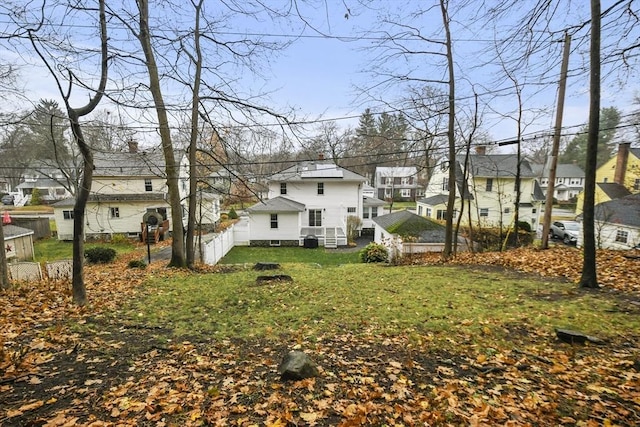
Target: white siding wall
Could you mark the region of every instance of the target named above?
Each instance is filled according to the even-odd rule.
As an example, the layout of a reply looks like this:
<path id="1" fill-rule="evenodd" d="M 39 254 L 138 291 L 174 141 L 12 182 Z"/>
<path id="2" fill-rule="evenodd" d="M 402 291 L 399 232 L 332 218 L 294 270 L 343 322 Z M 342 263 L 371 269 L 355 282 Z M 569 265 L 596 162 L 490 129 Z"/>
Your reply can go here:
<path id="1" fill-rule="evenodd" d="M 145 177 L 126 178 L 116 177 L 96 177 L 92 183 L 92 191 L 96 193 L 105 194 L 143 194 L 147 192 L 145 189 Z M 157 193 L 161 192 L 165 193 L 167 192 L 166 179 L 155 177 L 147 177 L 151 180 L 152 186 L 152 192 Z"/>
<path id="2" fill-rule="evenodd" d="M 300 221 L 298 213 L 278 213 L 278 228 L 271 229 L 270 213 L 254 212 L 249 218 L 249 225 L 251 232 L 251 240 L 299 240 L 300 236 Z"/>
<path id="3" fill-rule="evenodd" d="M 283 195 L 280 194 L 280 182 L 272 182 L 269 186 L 269 198 L 280 196 L 302 203 L 306 205 L 307 211 L 313 209 L 323 209 L 322 226 L 329 227 L 339 226 L 345 227 L 348 215 L 355 215 L 362 218 L 362 195 L 361 184 L 356 182 L 332 181 L 330 179 L 323 181 L 324 186 L 324 195 L 317 195 L 318 181 L 303 181 L 287 182 L 287 194 Z M 308 213 L 303 213 L 302 226 L 308 226 Z M 356 212 L 349 214 L 347 211 L 350 206 L 356 208 Z"/>
<path id="4" fill-rule="evenodd" d="M 595 225 L 596 245 L 600 245 L 601 249 L 628 250 L 640 243 L 640 228 L 625 226 L 615 224 L 596 222 Z M 618 230 L 625 231 L 628 233 L 627 243 L 616 242 L 616 237 Z M 580 247 L 583 245 L 583 237 L 582 233 L 579 233 L 577 242 L 577 246 Z"/>
<path id="5" fill-rule="evenodd" d="M 110 202 L 101 204 L 93 203 L 89 203 L 86 208 L 85 227 L 85 234 L 139 233 L 141 230 L 141 224 L 143 216 L 147 212 L 148 202 Z M 58 238 L 60 240 L 73 240 L 73 219 L 64 219 L 63 211 L 67 210 L 72 211 L 73 207 L 58 208 L 54 208 L 54 217 L 56 222 Z M 171 218 L 169 206 L 165 203 L 159 202 L 153 206 L 157 207 L 161 206 L 167 208 L 169 224 L 171 228 Z M 119 217 L 115 218 L 111 217 L 111 207 L 118 208 L 119 213 Z"/>

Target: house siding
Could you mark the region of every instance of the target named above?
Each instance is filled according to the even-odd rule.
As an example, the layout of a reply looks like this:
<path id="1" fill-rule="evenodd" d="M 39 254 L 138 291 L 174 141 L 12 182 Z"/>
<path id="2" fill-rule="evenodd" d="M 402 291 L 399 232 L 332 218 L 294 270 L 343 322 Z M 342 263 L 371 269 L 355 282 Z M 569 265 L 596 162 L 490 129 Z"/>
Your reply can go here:
<path id="1" fill-rule="evenodd" d="M 361 186 L 358 182 L 328 181 L 313 180 L 315 181 L 287 181 L 287 194 L 282 196 L 306 205 L 307 211 L 301 214 L 301 227 L 309 227 L 308 210 L 322 210 L 322 227 L 346 227 L 348 215 L 355 215 L 362 218 L 362 205 Z M 269 198 L 280 196 L 280 181 L 269 183 Z M 317 195 L 317 182 L 324 182 L 324 195 Z M 348 213 L 348 207 L 356 207 L 356 213 Z"/>
<path id="2" fill-rule="evenodd" d="M 296 242 L 299 246 L 300 237 L 299 232 L 301 226 L 298 212 L 278 212 L 278 228 L 271 228 L 271 213 L 263 212 L 253 212 L 249 218 L 250 240 L 250 245 L 255 246 L 263 246 L 273 240 Z"/>
<path id="3" fill-rule="evenodd" d="M 461 223 L 465 225 L 469 223 L 469 211 L 471 214 L 471 223 L 483 226 L 501 226 L 506 227 L 511 226 L 514 219 L 516 194 L 515 187 L 515 177 L 493 176 L 470 176 L 469 181 L 469 190 L 474 200 L 465 200 L 464 212 Z M 519 220 L 530 223 L 533 230 L 537 227 L 541 204 L 533 199 L 535 187 L 535 179 L 531 177 L 523 177 L 520 182 L 521 196 L 519 214 Z M 448 194 L 447 185 L 449 172 L 448 168 L 438 168 L 434 172 L 425 193 L 425 199 L 431 196 Z M 437 220 L 437 210 L 446 210 L 446 204 L 429 205 L 419 200 L 417 204 L 417 210 L 421 215 Z M 460 212 L 462 199 L 457 195 L 454 206 L 455 212 Z M 487 191 L 487 179 L 491 180 L 490 191 Z M 427 209 L 431 209 L 431 214 L 427 216 Z"/>

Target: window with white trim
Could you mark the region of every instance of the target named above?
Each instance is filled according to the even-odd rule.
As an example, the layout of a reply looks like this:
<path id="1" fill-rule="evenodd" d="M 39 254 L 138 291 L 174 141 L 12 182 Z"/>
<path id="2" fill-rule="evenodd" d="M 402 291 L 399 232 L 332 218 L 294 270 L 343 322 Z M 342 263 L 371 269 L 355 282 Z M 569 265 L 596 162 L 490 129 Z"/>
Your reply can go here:
<path id="1" fill-rule="evenodd" d="M 120 218 L 119 207 L 111 207 L 110 210 L 110 217 L 113 218 Z"/>
<path id="2" fill-rule="evenodd" d="M 309 226 L 312 227 L 321 227 L 322 225 L 322 210 L 318 209 L 310 209 L 309 212 Z"/>
<path id="3" fill-rule="evenodd" d="M 354 207 L 348 207 L 347 209 L 347 213 L 356 213 L 356 208 Z"/>
<path id="4" fill-rule="evenodd" d="M 432 209 L 430 208 L 426 208 L 426 211 L 425 216 L 431 218 L 432 214 Z"/>
<path id="5" fill-rule="evenodd" d="M 489 215 L 489 209 L 487 208 L 480 208 L 480 209 L 479 213 L 480 217 L 488 217 Z"/>
<path id="6" fill-rule="evenodd" d="M 320 195 L 324 195 L 324 183 L 320 182 L 318 183 L 317 184 L 317 194 Z"/>
<path id="7" fill-rule="evenodd" d="M 74 218 L 73 211 L 74 210 L 63 210 L 63 219 L 66 220 L 71 220 Z"/>
<path id="8" fill-rule="evenodd" d="M 406 198 L 412 197 L 411 196 L 411 190 L 409 189 L 401 189 L 401 197 Z"/>
<path id="9" fill-rule="evenodd" d="M 378 216 L 378 207 L 372 207 L 371 210 L 371 218 L 374 218 Z"/>
<path id="10" fill-rule="evenodd" d="M 146 192 L 150 192 L 153 191 L 152 182 L 152 180 L 150 179 L 146 179 L 144 180 L 145 184 L 145 190 Z"/>
<path id="11" fill-rule="evenodd" d="M 629 235 L 628 231 L 618 229 L 616 232 L 615 242 L 622 243 L 627 243 L 628 241 Z"/>
<path id="12" fill-rule="evenodd" d="M 282 195 L 286 195 L 287 193 L 287 183 L 280 183 L 280 194 Z"/>
<path id="13" fill-rule="evenodd" d="M 437 210 L 436 213 L 436 219 L 439 220 L 446 220 L 446 210 Z"/>
<path id="14" fill-rule="evenodd" d="M 270 225 L 271 229 L 277 229 L 278 227 L 278 214 L 270 214 Z"/>

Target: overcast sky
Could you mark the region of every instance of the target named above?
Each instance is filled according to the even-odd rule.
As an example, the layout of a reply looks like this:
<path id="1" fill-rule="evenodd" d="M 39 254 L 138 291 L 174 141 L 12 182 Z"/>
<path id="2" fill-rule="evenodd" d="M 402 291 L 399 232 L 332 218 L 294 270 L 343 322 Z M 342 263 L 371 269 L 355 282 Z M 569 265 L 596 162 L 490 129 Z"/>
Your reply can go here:
<path id="1" fill-rule="evenodd" d="M 388 64 L 390 70 L 412 70 L 420 78 L 443 79 L 443 69 L 437 56 L 424 55 L 407 61 L 401 58 L 378 63 L 383 51 L 369 49 L 379 42 L 380 30 L 399 31 L 401 27 L 384 25 L 384 17 L 419 30 L 424 37 L 442 40 L 444 36 L 439 8 L 426 7 L 437 2 L 417 0 L 386 0 L 376 1 L 348 0 L 312 0 L 309 7 L 299 1 L 305 22 L 298 20 L 285 25 L 264 19 L 261 23 L 237 21 L 238 31 L 257 33 L 266 41 L 292 41 L 294 35 L 303 35 L 282 52 L 269 56 L 269 64 L 264 63 L 260 70 L 267 82 L 244 73 L 235 84 L 252 87 L 253 92 L 268 92 L 268 99 L 274 109 L 283 110 L 288 106 L 295 107 L 298 116 L 312 121 L 316 119 L 336 119 L 341 126 L 356 126 L 358 116 L 367 106 L 376 111 L 392 110 L 407 92 L 406 84 L 384 86 L 379 84 L 384 78 L 375 74 Z M 506 18 L 493 28 L 480 21 L 474 21 L 474 9 L 468 7 L 452 16 L 451 28 L 456 62 L 457 94 L 461 104 L 468 103 L 473 89 L 482 95 L 480 101 L 484 117 L 483 126 L 494 140 L 515 138 L 515 122 L 502 116 L 514 115 L 515 96 L 492 97 L 487 94 L 509 92 L 504 79 L 499 83 L 495 80 L 500 71 L 492 51 L 494 40 L 502 41 L 516 23 Z M 552 127 L 554 120 L 561 47 L 558 39 L 557 45 L 549 49 L 547 58 L 540 59 L 550 68 L 542 82 L 535 82 L 529 77 L 537 72 L 535 63 L 528 64 L 529 74 L 522 69 L 515 71 L 518 78 L 528 83 L 523 92 L 526 110 L 536 110 L 535 122 L 530 112 L 528 132 L 544 131 Z M 570 65 L 572 71 L 566 98 L 564 127 L 586 123 L 588 111 L 588 46 L 584 39 L 587 29 L 577 29 Z M 0 60 L 23 65 L 20 76 L 29 99 L 49 98 L 60 99 L 46 70 L 35 66 L 38 62 L 29 52 L 17 52 L 6 45 L 0 53 Z M 615 106 L 626 112 L 633 108 L 632 101 L 636 88 L 637 73 L 632 69 L 630 73 L 605 73 L 602 106 Z M 588 8 L 577 6 L 572 11 L 573 15 L 558 17 L 548 23 L 549 29 L 558 30 L 564 25 L 578 25 L 588 19 Z M 359 91 L 363 87 L 376 87 L 381 90 L 366 95 Z M 521 1 L 520 13 L 533 1 Z M 16 104 L 4 103 L 3 110 L 14 108 Z M 285 0 L 271 0 L 277 5 L 285 4 Z M 613 1 L 603 1 L 604 11 Z M 434 45 L 422 44 L 422 48 L 434 49 Z M 439 90 L 446 91 L 446 87 L 439 84 Z M 6 22 L 6 16 L 0 15 L 0 20 Z M 422 9 L 422 14 L 411 13 Z"/>

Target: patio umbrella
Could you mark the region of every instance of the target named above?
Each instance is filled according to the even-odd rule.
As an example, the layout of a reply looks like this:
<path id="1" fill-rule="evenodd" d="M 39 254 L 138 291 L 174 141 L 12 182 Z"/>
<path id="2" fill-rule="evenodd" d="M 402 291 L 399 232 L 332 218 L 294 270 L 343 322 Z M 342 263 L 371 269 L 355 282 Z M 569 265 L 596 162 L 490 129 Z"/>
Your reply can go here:
<path id="1" fill-rule="evenodd" d="M 5 210 L 2 217 L 2 223 L 3 225 L 10 224 L 11 222 L 11 218 L 8 211 Z"/>

